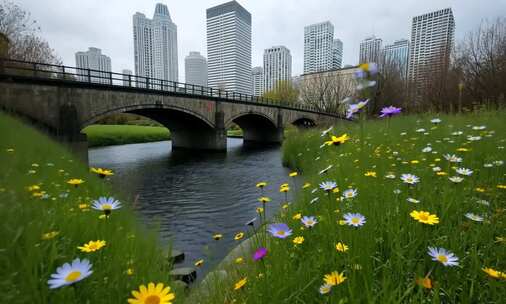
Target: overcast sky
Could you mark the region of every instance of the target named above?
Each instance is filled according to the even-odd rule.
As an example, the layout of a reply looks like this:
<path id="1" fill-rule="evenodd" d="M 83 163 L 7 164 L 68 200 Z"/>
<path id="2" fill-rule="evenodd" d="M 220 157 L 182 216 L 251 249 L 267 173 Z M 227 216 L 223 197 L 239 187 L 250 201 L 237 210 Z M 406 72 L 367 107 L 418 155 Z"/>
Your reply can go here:
<path id="1" fill-rule="evenodd" d="M 284 45 L 290 49 L 293 60 L 292 74 L 297 75 L 303 71 L 303 34 L 305 25 L 329 20 L 335 25 L 335 38 L 340 38 L 344 44 L 344 57 L 343 64 L 356 64 L 358 61 L 360 41 L 373 34 L 383 39 L 383 44 L 402 38 L 410 38 L 411 20 L 413 16 L 448 7 L 452 8 L 456 22 L 456 35 L 459 40 L 469 31 L 477 27 L 483 19 L 494 20 L 498 17 L 506 15 L 506 0 L 352 0 L 239 0 L 238 2 L 252 14 L 252 66 L 262 65 L 263 50 L 274 45 Z M 200 51 L 206 58 L 206 9 L 225 2 L 227 0 L 88 0 L 84 1 L 70 0 L 12 0 L 31 13 L 33 19 L 37 20 L 41 27 L 41 35 L 46 38 L 62 59 L 65 65 L 75 66 L 75 52 L 87 50 L 90 46 L 101 48 L 103 53 L 111 57 L 113 71 L 119 72 L 125 68 L 134 70 L 132 15 L 136 12 L 144 13 L 147 17 L 152 18 L 156 2 L 161 2 L 168 6 L 172 20 L 178 26 L 179 80 L 184 82 L 184 57 L 191 51 Z"/>

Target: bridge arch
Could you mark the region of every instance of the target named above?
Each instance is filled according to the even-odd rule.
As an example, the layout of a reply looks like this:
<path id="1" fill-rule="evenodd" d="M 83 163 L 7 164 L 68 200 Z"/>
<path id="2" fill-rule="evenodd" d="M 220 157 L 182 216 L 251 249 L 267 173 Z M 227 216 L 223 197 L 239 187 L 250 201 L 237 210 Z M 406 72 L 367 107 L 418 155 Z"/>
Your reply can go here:
<path id="1" fill-rule="evenodd" d="M 300 116 L 292 121 L 291 124 L 297 127 L 302 128 L 309 128 L 314 127 L 316 126 L 316 122 L 311 118 L 306 116 Z"/>
<path id="2" fill-rule="evenodd" d="M 270 117 L 264 113 L 250 111 L 237 114 L 231 117 L 225 122 L 225 126 L 227 129 L 234 123 L 238 125 L 243 131 L 243 140 L 246 142 L 265 142 L 278 143 L 282 141 L 283 130 L 281 126 L 278 126 L 276 122 Z"/>

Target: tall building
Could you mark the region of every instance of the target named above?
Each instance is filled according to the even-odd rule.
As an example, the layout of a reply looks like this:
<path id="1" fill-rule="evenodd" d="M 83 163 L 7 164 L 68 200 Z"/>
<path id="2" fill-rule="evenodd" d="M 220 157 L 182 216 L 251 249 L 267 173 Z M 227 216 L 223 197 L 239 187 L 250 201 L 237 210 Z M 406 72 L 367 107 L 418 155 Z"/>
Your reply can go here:
<path id="1" fill-rule="evenodd" d="M 252 76 L 252 92 L 254 96 L 262 96 L 264 92 L 264 75 L 263 68 L 259 66 L 257 67 L 253 67 L 251 72 Z"/>
<path id="2" fill-rule="evenodd" d="M 380 59 L 382 42 L 382 39 L 372 36 L 365 39 L 360 43 L 360 47 L 359 62 L 360 64 L 365 63 L 371 62 L 378 63 Z"/>
<path id="3" fill-rule="evenodd" d="M 332 54 L 333 65 L 332 69 L 340 69 L 342 65 L 343 51 L 343 44 L 341 40 L 339 39 L 334 39 L 333 41 Z"/>
<path id="4" fill-rule="evenodd" d="M 384 64 L 395 65 L 399 68 L 404 76 L 408 75 L 407 74 L 408 61 L 409 49 L 409 41 L 406 39 L 401 39 L 394 42 L 395 43 L 384 46 L 382 59 Z"/>
<path id="5" fill-rule="evenodd" d="M 123 86 L 135 86 L 135 80 L 132 76 L 132 71 L 128 69 L 124 69 L 122 70 L 123 78 Z"/>
<path id="6" fill-rule="evenodd" d="M 210 87 L 228 90 L 241 93 L 252 94 L 251 73 L 252 50 L 251 43 L 251 14 L 236 1 L 231 1 L 226 3 L 207 9 L 207 37 L 208 71 L 208 84 Z"/>
<path id="7" fill-rule="evenodd" d="M 292 62 L 292 58 L 289 49 L 284 46 L 275 46 L 264 50 L 263 60 L 264 82 L 264 92 L 269 91 L 275 89 L 279 81 L 284 81 L 291 82 Z"/>
<path id="8" fill-rule="evenodd" d="M 304 27 L 304 73 L 310 73 L 329 70 L 333 68 L 333 56 L 334 34 L 334 27 L 332 23 L 328 21 L 311 25 Z"/>
<path id="9" fill-rule="evenodd" d="M 100 49 L 92 47 L 89 47 L 88 51 L 82 52 L 76 52 L 75 56 L 76 60 L 77 73 L 80 80 L 85 81 L 89 81 L 99 83 L 110 84 L 111 61 L 110 57 L 102 54 Z M 90 71 L 88 75 L 88 71 L 81 69 L 91 69 L 97 71 Z"/>
<path id="10" fill-rule="evenodd" d="M 188 56 L 185 57 L 185 83 L 203 86 L 207 86 L 208 82 L 208 72 L 207 61 L 205 57 L 200 54 L 200 52 L 195 52 L 191 51 Z"/>
<path id="11" fill-rule="evenodd" d="M 177 40 L 177 26 L 172 21 L 167 6 L 163 4 L 157 3 L 155 9 L 153 19 L 146 18 L 144 14 L 138 12 L 133 15 L 133 28 L 134 46 L 135 68 L 135 75 L 140 76 L 161 79 L 171 81 L 178 81 L 178 63 Z"/>
<path id="12" fill-rule="evenodd" d="M 417 16 L 412 19 L 411 41 L 409 55 L 409 62 L 408 79 L 416 83 L 421 84 L 430 77 L 434 77 L 434 72 L 441 71 L 441 68 L 447 68 L 449 56 L 454 44 L 455 26 L 454 18 L 451 8 L 444 9 Z"/>

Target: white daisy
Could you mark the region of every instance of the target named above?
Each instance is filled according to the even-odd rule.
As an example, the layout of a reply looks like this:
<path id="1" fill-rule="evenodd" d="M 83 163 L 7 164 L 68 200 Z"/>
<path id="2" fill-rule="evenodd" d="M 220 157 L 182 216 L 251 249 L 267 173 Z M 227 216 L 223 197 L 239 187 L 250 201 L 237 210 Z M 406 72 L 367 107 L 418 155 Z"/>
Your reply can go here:
<path id="1" fill-rule="evenodd" d="M 466 213 L 465 216 L 467 218 L 474 221 L 481 222 L 485 219 L 481 216 L 473 213 Z"/>
<path id="2" fill-rule="evenodd" d="M 391 179 L 395 179 L 396 176 L 393 174 L 388 174 L 384 176 L 386 177 L 385 178 Z"/>
<path id="3" fill-rule="evenodd" d="M 301 219 L 301 221 L 304 225 L 307 228 L 311 228 L 316 224 L 318 223 L 315 216 L 303 216 Z"/>
<path id="4" fill-rule="evenodd" d="M 456 132 L 452 132 L 451 135 L 456 136 L 462 135 L 464 133 L 461 131 L 454 131 Z"/>
<path id="5" fill-rule="evenodd" d="M 457 155 L 451 154 L 446 154 L 442 156 L 444 157 L 444 158 L 450 162 L 453 162 L 458 163 L 462 162 L 462 158 L 458 157 Z"/>
<path id="6" fill-rule="evenodd" d="M 490 206 L 490 203 L 486 200 L 481 199 L 476 202 L 476 203 L 486 206 Z"/>
<path id="7" fill-rule="evenodd" d="M 406 199 L 408 200 L 407 201 L 411 203 L 416 203 L 414 204 L 420 203 L 420 200 L 418 200 L 410 197 Z"/>
<path id="8" fill-rule="evenodd" d="M 68 285 L 70 285 L 82 280 L 87 277 L 91 275 L 93 271 L 91 269 L 92 265 L 87 258 L 81 261 L 78 257 L 70 263 L 72 264 L 67 263 L 57 268 L 56 273 L 52 274 L 50 280 L 48 280 L 49 289 L 53 289 Z"/>
<path id="9" fill-rule="evenodd" d="M 449 177 L 449 180 L 453 182 L 454 183 L 459 183 L 463 181 L 465 179 L 459 176 L 451 176 L 453 177 Z"/>
<path id="10" fill-rule="evenodd" d="M 478 141 L 482 139 L 482 137 L 480 136 L 469 136 L 468 135 L 467 140 L 472 141 Z"/>
<path id="11" fill-rule="evenodd" d="M 414 131 L 420 133 L 426 132 L 427 131 L 423 128 L 421 128 Z"/>
<path id="12" fill-rule="evenodd" d="M 427 153 L 432 151 L 432 148 L 429 146 L 428 146 L 424 148 L 423 147 L 422 152 Z"/>
<path id="13" fill-rule="evenodd" d="M 342 196 L 343 199 L 351 199 L 357 196 L 358 195 L 358 191 L 355 189 L 348 189 L 343 191 Z"/>
<path id="14" fill-rule="evenodd" d="M 504 163 L 504 161 L 500 160 L 496 161 L 495 161 L 492 163 L 496 166 L 502 166 Z"/>
<path id="15" fill-rule="evenodd" d="M 122 207 L 120 202 L 112 197 L 101 197 L 97 200 L 93 201 L 92 208 L 96 210 L 103 211 L 106 215 L 110 214 L 112 210 L 114 210 L 118 209 Z"/>
<path id="16" fill-rule="evenodd" d="M 465 168 L 458 168 L 455 170 L 457 174 L 468 176 L 472 175 L 473 171 L 469 169 Z"/>
<path id="17" fill-rule="evenodd" d="M 402 191 L 399 189 L 394 189 L 393 192 L 395 194 L 400 194 Z"/>
<path id="18" fill-rule="evenodd" d="M 419 182 L 420 179 L 416 176 L 411 174 L 402 174 L 400 178 L 405 183 L 413 185 Z"/>
<path id="19" fill-rule="evenodd" d="M 433 118 L 435 119 L 431 119 L 430 122 L 434 124 L 438 124 L 442 122 L 442 120 L 438 118 Z"/>
<path id="20" fill-rule="evenodd" d="M 458 260 L 460 259 L 451 252 L 443 248 L 428 247 L 428 255 L 430 255 L 431 256 L 433 261 L 436 261 L 441 263 L 445 266 L 457 266 L 459 265 Z"/>
<path id="21" fill-rule="evenodd" d="M 329 192 L 333 190 L 333 189 L 337 187 L 337 184 L 335 182 L 331 181 L 326 181 L 319 184 L 319 187 L 325 191 Z"/>
<path id="22" fill-rule="evenodd" d="M 440 167 L 436 166 L 431 169 L 435 172 L 438 172 L 442 170 Z"/>
<path id="23" fill-rule="evenodd" d="M 347 225 L 356 227 L 363 226 L 366 222 L 366 217 L 359 213 L 347 213 L 343 215 L 344 220 Z"/>
<path id="24" fill-rule="evenodd" d="M 319 290 L 320 294 L 326 294 L 330 292 L 332 287 L 332 285 L 328 284 L 322 284 L 324 285 L 320 286 Z"/>
<path id="25" fill-rule="evenodd" d="M 486 129 L 486 126 L 484 125 L 480 125 L 482 126 L 473 126 L 472 129 L 475 130 L 482 130 Z"/>
<path id="26" fill-rule="evenodd" d="M 493 167 L 493 164 L 489 163 L 485 163 L 484 166 L 485 168 L 489 168 Z"/>

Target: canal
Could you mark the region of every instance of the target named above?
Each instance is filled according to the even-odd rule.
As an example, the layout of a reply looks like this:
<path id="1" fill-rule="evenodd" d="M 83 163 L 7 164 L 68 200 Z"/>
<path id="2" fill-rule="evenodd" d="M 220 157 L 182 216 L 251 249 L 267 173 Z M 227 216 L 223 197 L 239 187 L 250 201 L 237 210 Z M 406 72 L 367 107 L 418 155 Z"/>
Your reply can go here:
<path id="1" fill-rule="evenodd" d="M 195 261 L 201 258 L 205 260 L 204 264 L 198 271 L 199 280 L 220 261 L 239 242 L 234 240 L 235 233 L 248 231 L 245 223 L 257 216 L 256 209 L 260 204 L 257 200 L 261 193 L 254 185 L 261 180 L 269 182 L 264 193 L 273 199 L 268 205 L 267 215 L 273 215 L 279 208 L 279 204 L 284 200 L 278 189 L 279 185 L 288 181 L 288 169 L 282 166 L 280 146 L 256 148 L 243 146 L 242 139 L 228 138 L 228 153 L 218 153 L 171 150 L 171 141 L 114 146 L 89 149 L 90 166 L 113 169 L 115 173 L 111 180 L 115 189 L 133 200 L 137 197 L 136 209 L 145 225 L 159 230 L 162 244 L 167 245 L 170 241 L 174 247 L 185 252 L 186 256 L 183 266 L 192 266 Z M 223 239 L 216 241 L 211 238 L 214 233 L 223 233 Z"/>

